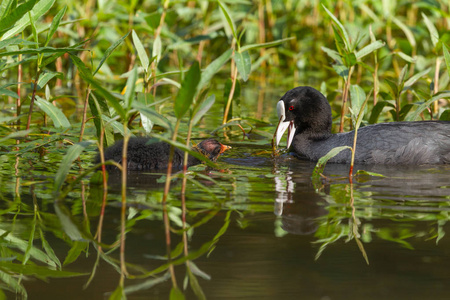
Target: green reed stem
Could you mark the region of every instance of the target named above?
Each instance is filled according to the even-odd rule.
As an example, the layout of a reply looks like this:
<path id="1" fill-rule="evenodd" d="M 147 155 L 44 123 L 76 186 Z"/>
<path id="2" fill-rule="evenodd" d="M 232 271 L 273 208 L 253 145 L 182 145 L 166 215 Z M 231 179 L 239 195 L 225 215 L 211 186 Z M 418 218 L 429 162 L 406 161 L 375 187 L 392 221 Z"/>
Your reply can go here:
<path id="1" fill-rule="evenodd" d="M 28 117 L 26 129 L 29 130 L 31 122 L 31 118 L 33 110 L 33 107 L 36 95 L 37 87 L 37 83 L 41 74 L 42 70 L 38 70 L 35 80 L 33 82 L 33 90 L 31 99 L 30 104 L 29 112 Z"/>
<path id="2" fill-rule="evenodd" d="M 355 126 L 354 132 L 353 147 L 351 148 L 352 152 L 351 163 L 350 165 L 349 176 L 350 181 L 352 181 L 354 162 L 356 150 L 357 134 L 364 114 L 364 110 L 367 103 L 372 93 L 372 89 L 367 95 L 367 96 L 360 109 Z"/>
<path id="3" fill-rule="evenodd" d="M 228 116 L 234 94 L 236 84 L 237 76 L 238 71 L 233 59 L 232 66 L 234 66 L 234 69 L 232 69 L 232 85 L 228 98 L 226 108 L 224 114 L 223 121 L 222 125 L 227 123 Z"/>
<path id="4" fill-rule="evenodd" d="M 344 119 L 346 108 L 346 104 L 348 100 L 349 89 L 351 81 L 351 77 L 354 67 L 355 66 L 353 66 L 349 68 L 349 71 L 347 79 L 345 82 L 343 94 L 343 99 L 342 103 L 341 112 L 340 123 L 339 132 L 343 132 L 344 123 Z"/>

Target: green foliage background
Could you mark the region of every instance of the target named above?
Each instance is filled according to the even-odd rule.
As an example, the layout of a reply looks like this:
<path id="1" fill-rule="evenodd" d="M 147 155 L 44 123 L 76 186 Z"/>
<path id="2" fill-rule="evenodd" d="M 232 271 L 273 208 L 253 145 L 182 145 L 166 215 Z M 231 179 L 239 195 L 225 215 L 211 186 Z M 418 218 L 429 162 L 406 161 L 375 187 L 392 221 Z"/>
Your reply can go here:
<path id="1" fill-rule="evenodd" d="M 152 136 L 189 151 L 190 138 L 221 134 L 222 139 L 240 140 L 242 127 L 256 136 L 250 143 L 269 146 L 276 121 L 275 104 L 284 92 L 298 85 L 311 85 L 326 95 L 333 109 L 335 129 L 350 130 L 359 124 L 360 110 L 364 111 L 362 125 L 386 121 L 433 119 L 450 120 L 449 91 L 450 55 L 448 51 L 450 20 L 450 4 L 443 1 L 325 1 L 312 0 L 256 1 L 247 0 L 205 1 L 136 0 L 128 1 L 2 0 L 0 7 L 0 179 L 4 215 L 14 214 L 14 219 L 24 212 L 33 218 L 20 238 L 14 235 L 14 225 L 1 232 L 3 241 L 14 245 L 4 251 L 0 268 L 3 288 L 26 296 L 25 288 L 15 274 L 39 274 L 41 278 L 79 276 L 79 273 L 53 270 L 76 260 L 92 243 L 102 245 L 92 235 L 87 217 L 81 224 L 72 217 L 81 215 L 81 200 L 72 207 L 72 212 L 60 202 L 55 202 L 54 212 L 40 211 L 37 199 L 47 199 L 42 206 L 52 205 L 54 200 L 80 196 L 72 189 L 93 171 L 91 150 L 110 145 L 116 140 L 135 135 Z M 227 228 L 230 221 L 230 209 L 218 234 L 200 249 L 176 260 L 176 264 L 183 264 L 209 251 Z M 70 246 L 65 262 L 61 263 L 43 234 L 48 229 Z M 151 208 L 128 222 L 132 224 L 143 218 L 161 219 L 161 192 L 151 195 Z M 213 216 L 221 210 L 220 186 L 210 188 L 191 180 L 196 187 L 211 195 Z M 205 275 L 192 262 L 188 274 L 192 289 L 199 298 L 205 297 L 195 277 Z M 41 178 L 52 178 L 52 193 L 34 189 L 35 185 L 46 180 Z M 100 202 L 95 202 L 92 207 L 84 208 L 87 215 L 98 217 Z M 179 207 L 178 202 L 172 206 L 171 221 L 180 224 Z M 169 272 L 159 277 L 149 279 L 149 287 L 170 278 Z M 127 293 L 122 282 L 110 298 L 120 298 Z M 99 256 L 119 270 L 122 266 L 100 251 Z M 150 277 L 171 267 L 169 262 L 146 274 Z M 91 188 L 90 195 L 98 201 L 102 198 L 100 188 Z M 22 195 L 32 196 L 33 205 L 20 202 Z M 181 298 L 175 284 L 171 294 L 174 299 Z M 31 260 L 46 264 L 50 268 L 34 266 Z M 190 204 L 201 211 L 205 203 Z M 260 211 L 271 211 L 266 207 L 248 207 Z M 9 261 L 9 257 L 19 260 L 23 267 Z M 33 245 L 34 239 L 40 240 L 41 248 Z M 15 185 L 9 181 L 13 173 L 16 177 Z M 181 255 L 182 244 L 173 251 Z M 212 217 L 206 217 L 197 223 L 205 223 Z"/>

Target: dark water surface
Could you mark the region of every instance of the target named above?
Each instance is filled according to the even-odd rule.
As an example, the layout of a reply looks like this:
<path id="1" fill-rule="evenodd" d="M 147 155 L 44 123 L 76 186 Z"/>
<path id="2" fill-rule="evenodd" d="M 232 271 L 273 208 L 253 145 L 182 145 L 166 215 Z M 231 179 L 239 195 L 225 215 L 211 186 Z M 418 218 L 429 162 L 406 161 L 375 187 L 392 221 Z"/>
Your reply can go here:
<path id="1" fill-rule="evenodd" d="M 209 221 L 195 228 L 191 234 L 189 249 L 194 252 L 213 239 L 226 222 L 227 214 L 231 212 L 229 225 L 223 235 L 219 237 L 213 250 L 193 260 L 199 269 L 209 276 L 209 280 L 197 276 L 198 282 L 208 299 L 447 299 L 450 294 L 450 239 L 448 235 L 450 203 L 450 166 L 392 167 L 376 167 L 364 166 L 364 170 L 382 173 L 385 177 L 362 176 L 350 185 L 347 178 L 348 166 L 328 165 L 324 171 L 328 179 L 313 183 L 311 176 L 314 164 L 286 154 L 274 160 L 266 152 L 268 145 L 255 145 L 250 142 L 230 142 L 234 149 L 220 159 L 221 171 L 215 170 L 205 171 L 202 166 L 193 168 L 201 175 L 195 176 L 209 191 L 197 188 L 191 182 L 187 190 L 188 223 L 193 224 L 207 214 L 215 214 Z M 160 203 L 163 187 L 157 180 L 161 175 L 129 173 L 128 211 L 130 220 L 135 220 L 126 236 L 126 261 L 148 271 L 163 265 L 165 261 L 154 258 L 166 254 L 165 238 Z M 44 282 L 30 275 L 23 282 L 30 299 L 106 299 L 117 286 L 120 275 L 116 269 L 101 259 L 93 280 L 87 288 L 82 289 L 95 265 L 96 253 L 92 244 L 74 261 L 62 270 L 81 272 L 87 275 L 62 279 L 54 279 Z M 110 179 L 110 199 L 106 210 L 103 241 L 111 245 L 118 237 L 120 229 L 119 177 Z M 128 299 L 167 299 L 172 285 L 169 279 L 150 288 L 143 288 L 128 295 Z M 62 262 L 71 247 L 56 230 L 47 228 L 47 239 Z M 172 227 L 179 229 L 179 205 L 180 181 L 174 183 L 169 201 L 172 205 Z M 98 199 L 92 186 L 86 209 L 94 233 L 98 220 Z M 82 208 L 73 196 L 64 203 L 76 219 L 81 222 Z M 186 269 L 183 263 L 175 268 L 178 285 L 182 287 Z M 126 279 L 125 287 L 143 283 L 146 279 Z M 181 235 L 172 233 L 173 248 L 181 241 Z M 196 299 L 189 286 L 184 294 L 189 299 Z M 16 223 L 25 227 L 31 221 L 24 217 Z M 114 259 L 120 258 L 117 250 L 108 255 Z M 139 274 L 138 269 L 128 268 L 131 274 Z M 206 178 L 213 178 L 217 183 L 210 183 Z M 50 215 L 54 209 L 50 207 L 46 209 Z M 212 198 L 208 192 L 213 192 L 217 199 Z"/>

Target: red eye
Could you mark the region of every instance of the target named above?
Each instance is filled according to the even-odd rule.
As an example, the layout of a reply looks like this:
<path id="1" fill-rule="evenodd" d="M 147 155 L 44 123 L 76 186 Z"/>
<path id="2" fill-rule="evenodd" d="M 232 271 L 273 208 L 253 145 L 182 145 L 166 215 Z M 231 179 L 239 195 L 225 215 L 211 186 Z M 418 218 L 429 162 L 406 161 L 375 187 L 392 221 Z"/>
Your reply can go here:
<path id="1" fill-rule="evenodd" d="M 294 106 L 290 106 L 289 109 L 291 112 L 294 108 Z"/>

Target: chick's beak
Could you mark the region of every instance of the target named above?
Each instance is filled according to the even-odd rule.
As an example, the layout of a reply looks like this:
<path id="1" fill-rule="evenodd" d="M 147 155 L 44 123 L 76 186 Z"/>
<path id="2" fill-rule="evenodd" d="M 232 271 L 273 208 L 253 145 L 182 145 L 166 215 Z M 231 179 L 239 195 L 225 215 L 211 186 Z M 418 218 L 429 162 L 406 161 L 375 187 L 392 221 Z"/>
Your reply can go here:
<path id="1" fill-rule="evenodd" d="M 222 154 L 227 150 L 232 148 L 233 147 L 221 144 L 221 148 L 219 153 Z"/>
<path id="2" fill-rule="evenodd" d="M 276 145 L 278 146 L 281 139 L 286 130 L 288 129 L 287 148 L 289 148 L 292 142 L 295 133 L 296 127 L 295 129 L 294 121 L 285 121 L 286 117 L 285 112 L 285 107 L 284 103 L 281 99 L 277 105 L 277 111 L 279 119 L 279 121 L 276 132 Z"/>

